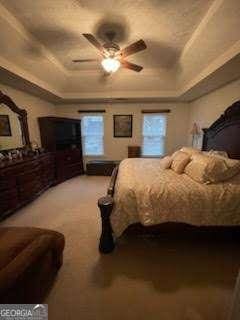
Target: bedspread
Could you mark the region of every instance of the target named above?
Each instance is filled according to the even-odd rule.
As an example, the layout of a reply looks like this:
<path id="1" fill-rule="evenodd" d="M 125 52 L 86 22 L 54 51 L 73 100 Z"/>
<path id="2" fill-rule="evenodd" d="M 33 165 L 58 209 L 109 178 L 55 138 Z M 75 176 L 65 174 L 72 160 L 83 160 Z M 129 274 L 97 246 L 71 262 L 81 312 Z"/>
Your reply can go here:
<path id="1" fill-rule="evenodd" d="M 111 216 L 111 222 L 114 234 L 119 237 L 125 229 L 130 225 L 139 222 L 144 225 L 148 226 L 166 222 L 179 222 L 186 223 L 198 226 L 240 225 L 240 174 L 228 181 L 216 184 L 201 184 L 193 180 L 185 174 L 178 174 L 170 169 L 161 169 L 161 159 L 127 159 L 121 162 L 115 187 L 114 200 L 114 207 Z"/>

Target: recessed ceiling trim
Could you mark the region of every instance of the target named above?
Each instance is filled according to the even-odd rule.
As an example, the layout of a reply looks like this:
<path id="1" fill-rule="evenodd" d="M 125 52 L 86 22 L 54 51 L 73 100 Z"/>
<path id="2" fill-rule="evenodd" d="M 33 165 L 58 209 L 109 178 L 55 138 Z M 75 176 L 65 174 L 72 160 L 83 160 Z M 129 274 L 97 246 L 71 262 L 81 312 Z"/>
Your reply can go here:
<path id="1" fill-rule="evenodd" d="M 106 110 L 104 109 L 89 109 L 85 110 L 87 109 L 81 109 L 83 110 L 78 110 L 78 113 L 106 113 Z"/>
<path id="2" fill-rule="evenodd" d="M 199 83 L 211 74 L 213 73 L 221 67 L 223 66 L 229 61 L 240 53 L 240 41 L 239 41 L 233 45 L 230 49 L 225 52 L 204 69 L 198 76 L 191 80 L 182 88 L 181 89 L 181 96 L 197 84 Z"/>
<path id="3" fill-rule="evenodd" d="M 55 65 L 61 71 L 66 75 L 68 73 L 66 69 L 54 55 L 40 42 L 29 32 L 17 18 L 13 15 L 0 3 L 0 14 L 1 18 L 5 20 L 8 23 L 27 41 L 33 42 L 37 46 L 41 47 L 42 51 L 47 59 Z"/>
<path id="4" fill-rule="evenodd" d="M 122 98 L 126 99 L 131 98 L 146 98 L 144 97 L 153 98 L 160 98 L 158 97 L 167 98 L 177 98 L 178 95 L 176 91 L 123 91 L 111 91 L 111 89 L 108 93 L 104 92 L 87 92 L 77 93 L 75 92 L 62 94 L 62 96 L 66 99 L 76 99 L 87 98 L 85 99 L 98 98 L 117 99 Z"/>
<path id="5" fill-rule="evenodd" d="M 196 76 L 190 77 L 191 71 L 188 78 L 182 73 L 183 77 L 175 87 L 174 76 L 178 76 L 176 67 L 176 75 L 173 69 L 168 69 L 167 73 L 163 74 L 164 83 L 162 89 L 161 84 L 155 86 L 160 76 L 160 72 L 161 68 L 146 68 L 138 77 L 142 80 L 146 75 L 146 82 L 150 83 L 149 89 L 153 89 L 153 91 L 145 91 L 141 90 L 145 84 L 144 80 L 142 87 L 138 84 L 131 87 L 137 91 L 129 91 L 120 92 L 116 91 L 121 88 L 125 88 L 125 86 L 118 86 L 117 78 L 112 81 L 113 85 L 106 84 L 95 88 L 96 92 L 87 92 L 87 90 L 91 90 L 91 86 L 86 85 L 81 87 L 82 91 L 78 90 L 78 86 L 71 87 L 72 82 L 83 81 L 89 76 L 88 80 L 91 84 L 92 76 L 99 75 L 100 70 L 67 70 L 59 60 L 52 54 L 50 50 L 34 37 L 14 15 L 10 12 L 0 3 L 0 17 L 4 18 L 3 24 L 7 23 L 12 26 L 13 31 L 9 31 L 10 37 L 16 31 L 21 35 L 23 39 L 39 46 L 44 50 L 41 58 L 46 58 L 49 60 L 44 59 L 44 65 L 47 70 L 51 68 L 55 70 L 51 64 L 52 62 L 61 71 L 56 73 L 55 78 L 45 77 L 36 71 L 29 72 L 31 66 L 26 64 L 25 70 L 21 62 L 21 54 L 19 60 L 19 64 L 15 65 L 12 57 L 13 63 L 0 56 L 0 66 L 15 75 L 25 79 L 30 84 L 34 87 L 45 90 L 54 95 L 63 103 L 70 101 L 112 101 L 114 103 L 132 100 L 136 99 L 141 100 L 147 99 L 152 100 L 162 101 L 171 99 L 175 101 L 180 100 L 182 96 L 190 91 L 194 93 L 194 87 L 205 83 L 206 78 L 217 73 L 220 67 L 226 65 L 235 56 L 240 53 L 240 40 L 210 63 Z M 225 0 L 215 0 L 210 7 L 200 23 L 195 30 L 182 51 L 181 59 L 186 58 L 184 56 L 193 45 L 202 36 L 202 32 L 207 30 L 213 16 L 220 10 L 221 14 L 225 13 L 223 4 Z M 134 73 L 119 73 L 119 77 L 126 77 L 126 81 L 134 81 Z M 181 74 L 181 62 L 186 63 L 180 59 L 179 74 Z M 219 18 L 215 26 L 222 25 Z M 231 18 L 231 11 L 229 17 L 226 10 L 227 20 Z M 8 38 L 8 34 L 4 34 L 3 40 Z M 66 84 L 70 82 L 68 93 Z M 38 65 L 35 65 L 35 70 L 37 70 Z M 170 87 L 165 83 L 170 82 Z M 54 87 L 59 84 L 59 89 Z M 174 90 L 163 90 L 169 88 Z M 236 5 L 236 9 L 240 8 Z M 148 77 L 152 74 L 152 78 Z M 46 81 L 52 82 L 48 84 Z M 169 73 L 172 77 L 168 76 Z M 70 78 L 76 76 L 76 78 Z M 155 89 L 160 88 L 160 90 Z"/>
<path id="6" fill-rule="evenodd" d="M 181 60 L 183 56 L 184 56 L 194 43 L 200 35 L 212 18 L 222 4 L 224 0 L 215 0 L 211 5 L 204 17 L 203 17 L 201 21 L 186 44 L 182 51 L 180 59 Z"/>
<path id="7" fill-rule="evenodd" d="M 55 95 L 61 97 L 61 95 L 56 89 L 52 87 L 47 83 L 34 76 L 32 73 L 30 73 L 16 65 L 0 56 L 0 68 L 2 68 L 12 73 L 13 76 L 19 76 L 22 78 L 23 78 L 34 85 L 36 85 L 41 88 L 50 92 L 50 93 Z"/>

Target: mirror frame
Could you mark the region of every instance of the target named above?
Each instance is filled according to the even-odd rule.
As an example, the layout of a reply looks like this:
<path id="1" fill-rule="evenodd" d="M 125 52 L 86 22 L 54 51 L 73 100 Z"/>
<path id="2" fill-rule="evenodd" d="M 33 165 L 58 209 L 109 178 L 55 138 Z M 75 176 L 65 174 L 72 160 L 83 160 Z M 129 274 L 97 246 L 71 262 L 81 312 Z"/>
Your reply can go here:
<path id="1" fill-rule="evenodd" d="M 7 106 L 14 112 L 18 114 L 18 118 L 20 123 L 20 125 L 22 132 L 23 148 L 26 146 L 30 145 L 30 141 L 28 125 L 27 118 L 27 113 L 25 109 L 22 109 L 18 107 L 10 97 L 2 93 L 4 92 L 0 91 L 0 104 L 3 104 Z"/>

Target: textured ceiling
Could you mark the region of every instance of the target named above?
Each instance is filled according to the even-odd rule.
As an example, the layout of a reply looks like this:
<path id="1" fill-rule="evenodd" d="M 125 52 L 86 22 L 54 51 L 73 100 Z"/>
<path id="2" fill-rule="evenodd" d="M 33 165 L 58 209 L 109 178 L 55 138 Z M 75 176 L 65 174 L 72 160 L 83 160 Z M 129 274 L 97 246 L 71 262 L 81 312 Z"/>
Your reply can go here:
<path id="1" fill-rule="evenodd" d="M 116 33 L 116 41 L 123 47 L 141 38 L 145 40 L 148 49 L 129 58 L 130 61 L 140 64 L 147 68 L 157 67 L 163 69 L 168 69 L 177 64 L 180 53 L 214 0 L 138 0 L 133 1 L 125 0 L 47 0 L 0 0 L 3 5 L 39 40 L 50 50 L 68 70 L 95 70 L 101 67 L 96 62 L 76 64 L 71 63 L 72 59 L 98 58 L 98 52 L 80 34 L 85 33 L 94 33 L 100 40 L 104 41 L 104 31 L 113 29 Z M 31 54 L 37 56 L 38 48 L 29 46 L 25 49 Z"/>

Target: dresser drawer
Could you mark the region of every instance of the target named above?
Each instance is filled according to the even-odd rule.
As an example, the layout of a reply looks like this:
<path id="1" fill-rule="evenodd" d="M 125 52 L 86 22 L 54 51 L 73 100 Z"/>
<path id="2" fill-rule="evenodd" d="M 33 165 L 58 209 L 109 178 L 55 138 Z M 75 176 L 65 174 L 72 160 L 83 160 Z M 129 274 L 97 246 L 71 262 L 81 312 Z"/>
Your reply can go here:
<path id="1" fill-rule="evenodd" d="M 17 197 L 18 193 L 17 188 L 13 188 L 13 189 L 6 191 L 0 193 L 0 202 L 5 201 L 3 200 L 7 200 L 7 201 L 11 199 L 12 198 L 13 198 Z"/>
<path id="2" fill-rule="evenodd" d="M 15 208 L 17 206 L 18 202 L 18 194 L 17 189 L 11 189 L 13 190 L 6 191 L 1 193 L 0 196 L 0 215 L 4 214 L 3 213 Z"/>
<path id="3" fill-rule="evenodd" d="M 79 162 L 79 161 L 81 158 L 81 153 L 79 149 L 75 149 L 77 150 L 72 150 L 62 151 L 58 153 L 57 152 L 56 159 L 57 157 L 57 162 L 63 164 L 63 165 L 67 165 L 73 163 Z"/>
<path id="4" fill-rule="evenodd" d="M 49 174 L 50 172 L 54 173 L 55 171 L 55 163 L 50 163 L 47 165 L 42 165 L 42 174 L 46 174 L 45 173 Z"/>
<path id="5" fill-rule="evenodd" d="M 80 174 L 84 171 L 83 170 L 81 162 L 78 163 L 66 166 L 64 174 L 66 179 L 67 179 Z"/>
<path id="6" fill-rule="evenodd" d="M 50 166 L 48 165 L 54 166 L 54 157 L 52 156 L 47 156 L 42 159 L 41 160 L 41 165 L 44 166 Z"/>
<path id="7" fill-rule="evenodd" d="M 55 175 L 53 171 L 48 171 L 50 172 L 45 172 L 42 176 L 42 182 L 44 187 L 46 187 L 48 185 L 54 184 L 53 183 L 55 179 Z"/>
<path id="8" fill-rule="evenodd" d="M 55 172 L 51 171 L 47 172 L 44 172 L 44 174 L 42 176 L 43 179 L 49 178 L 47 179 L 52 180 L 55 178 Z"/>
<path id="9" fill-rule="evenodd" d="M 10 161 L 0 168 L 0 216 L 4 217 L 6 215 L 11 213 L 25 204 L 31 201 L 44 190 L 53 183 L 55 175 L 55 158 L 53 154 L 47 153 L 35 157 L 19 159 L 15 161 Z"/>
<path id="10" fill-rule="evenodd" d="M 27 171 L 22 173 L 17 176 L 17 182 L 19 185 L 24 184 L 31 181 L 35 179 L 37 179 L 41 177 L 41 167 L 39 166 L 35 168 L 35 169 Z"/>
<path id="11" fill-rule="evenodd" d="M 21 201 L 25 201 L 32 198 L 38 193 L 42 190 L 43 186 L 43 182 L 39 179 L 36 179 L 31 182 L 27 183 L 26 183 L 18 189 L 19 191 L 19 197 Z"/>
<path id="12" fill-rule="evenodd" d="M 28 161 L 25 163 L 23 163 L 8 169 L 8 174 L 15 175 L 13 176 L 18 176 L 20 174 L 24 172 L 28 172 L 29 171 L 34 170 L 40 167 L 40 161 L 35 159 L 36 160 Z"/>
<path id="13" fill-rule="evenodd" d="M 0 193 L 6 190 L 8 190 L 12 188 L 15 188 L 16 186 L 16 181 L 15 177 L 12 177 L 8 176 L 10 177 L 5 176 L 1 177 L 0 175 Z"/>

